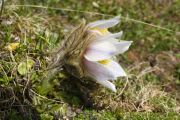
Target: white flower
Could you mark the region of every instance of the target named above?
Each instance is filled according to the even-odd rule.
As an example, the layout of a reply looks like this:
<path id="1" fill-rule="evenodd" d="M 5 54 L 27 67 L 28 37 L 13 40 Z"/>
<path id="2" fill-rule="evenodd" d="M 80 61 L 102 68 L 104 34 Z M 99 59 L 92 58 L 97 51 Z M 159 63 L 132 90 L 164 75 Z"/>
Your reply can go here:
<path id="1" fill-rule="evenodd" d="M 109 81 L 110 80 L 114 80 L 118 77 L 122 76 L 126 76 L 126 74 L 125 72 L 119 64 L 111 58 L 118 54 L 121 54 L 128 50 L 129 46 L 131 45 L 132 41 L 120 41 L 120 42 L 115 38 L 121 37 L 122 33 L 123 32 L 115 33 L 116 34 L 111 33 L 107 30 L 108 28 L 113 26 L 119 23 L 119 17 L 115 17 L 115 18 L 107 20 L 102 20 L 91 23 L 90 22 L 87 26 L 89 27 L 89 31 L 94 33 L 96 36 L 92 43 L 89 44 L 85 50 L 83 56 L 83 65 L 84 69 L 88 75 L 89 76 L 95 80 L 96 80 L 96 82 L 110 89 L 115 92 L 116 92 L 116 89 L 114 84 Z"/>
<path id="2" fill-rule="evenodd" d="M 115 58 L 116 55 L 121 54 L 128 50 L 130 45 L 131 45 L 132 41 L 120 41 L 116 38 L 118 38 L 122 36 L 122 32 L 114 33 L 108 32 L 108 28 L 112 27 L 119 23 L 119 17 L 115 17 L 115 18 L 107 20 L 102 20 L 90 23 L 86 25 L 84 21 L 82 24 L 73 30 L 72 31 L 67 37 L 63 43 L 61 48 L 58 53 L 56 58 L 55 59 L 54 65 L 57 66 L 62 63 L 63 63 L 63 65 L 70 74 L 76 77 L 81 79 L 82 78 L 88 76 L 92 78 L 98 83 L 110 89 L 116 93 L 116 89 L 114 84 L 110 82 L 110 80 L 114 80 L 121 76 L 126 76 L 125 72 L 119 64 L 111 58 Z"/>

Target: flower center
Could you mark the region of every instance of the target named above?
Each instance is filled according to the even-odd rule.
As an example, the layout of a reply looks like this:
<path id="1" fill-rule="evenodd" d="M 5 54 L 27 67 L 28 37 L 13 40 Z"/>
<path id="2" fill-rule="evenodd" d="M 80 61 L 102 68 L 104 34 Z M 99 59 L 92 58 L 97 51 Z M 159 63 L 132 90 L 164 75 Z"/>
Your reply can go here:
<path id="1" fill-rule="evenodd" d="M 109 33 L 108 29 L 106 28 L 103 29 L 99 28 L 94 28 L 91 30 L 96 30 L 100 32 L 101 34 L 105 34 Z"/>
<path id="2" fill-rule="evenodd" d="M 97 61 L 100 63 L 104 65 L 110 64 L 108 63 L 112 60 L 107 59 L 105 60 Z"/>

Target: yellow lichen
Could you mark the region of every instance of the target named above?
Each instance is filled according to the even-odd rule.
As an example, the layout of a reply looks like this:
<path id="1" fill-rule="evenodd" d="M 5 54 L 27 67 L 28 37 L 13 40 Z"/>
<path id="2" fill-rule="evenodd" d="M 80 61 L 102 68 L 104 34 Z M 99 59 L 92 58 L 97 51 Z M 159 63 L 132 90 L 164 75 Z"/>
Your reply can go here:
<path id="1" fill-rule="evenodd" d="M 9 51 L 13 51 L 17 49 L 19 47 L 20 43 L 10 43 L 9 45 L 5 46 L 5 49 Z"/>

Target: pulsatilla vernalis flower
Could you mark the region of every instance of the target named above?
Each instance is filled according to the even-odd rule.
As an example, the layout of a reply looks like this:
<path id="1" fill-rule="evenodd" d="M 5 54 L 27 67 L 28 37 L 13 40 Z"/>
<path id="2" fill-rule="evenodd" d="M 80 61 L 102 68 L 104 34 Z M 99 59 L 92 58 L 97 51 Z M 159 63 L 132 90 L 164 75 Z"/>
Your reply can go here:
<path id="1" fill-rule="evenodd" d="M 119 23 L 119 17 L 117 17 L 107 20 L 101 20 L 90 23 L 86 25 L 85 22 L 71 32 L 72 33 L 68 36 L 63 45 L 63 48 L 65 52 L 63 56 L 64 65 L 68 72 L 69 72 L 73 75 L 79 78 L 85 77 L 89 77 L 96 81 L 98 83 L 112 90 L 112 91 L 116 91 L 115 85 L 114 84 L 110 82 L 110 80 L 114 80 L 121 76 L 126 76 L 126 73 L 119 64 L 114 59 L 116 55 L 124 53 L 128 49 L 132 42 L 133 41 L 119 41 L 117 38 L 121 37 L 122 33 L 123 32 L 113 33 L 109 32 L 108 29 L 109 28 Z"/>

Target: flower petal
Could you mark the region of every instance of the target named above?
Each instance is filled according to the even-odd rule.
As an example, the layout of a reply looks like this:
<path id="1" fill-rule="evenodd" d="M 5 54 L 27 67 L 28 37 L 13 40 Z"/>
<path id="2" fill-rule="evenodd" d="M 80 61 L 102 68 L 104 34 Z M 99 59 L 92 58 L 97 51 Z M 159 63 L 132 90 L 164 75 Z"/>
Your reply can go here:
<path id="1" fill-rule="evenodd" d="M 86 71 L 90 77 L 94 78 L 95 81 L 100 84 L 110 89 L 115 92 L 116 92 L 116 90 L 115 85 L 108 81 L 108 80 L 115 79 L 115 78 L 111 72 L 105 67 L 99 63 L 97 62 L 87 61 L 89 60 L 84 59 L 84 66 Z"/>
<path id="2" fill-rule="evenodd" d="M 96 42 L 92 44 L 88 47 L 84 56 L 87 60 L 92 61 L 98 61 L 111 58 L 116 52 L 116 49 L 114 45 L 109 42 L 105 41 L 101 41 L 103 42 Z"/>
<path id="3" fill-rule="evenodd" d="M 113 27 L 114 26 L 120 22 L 119 18 L 120 20 L 120 17 L 118 16 L 111 19 L 107 20 L 101 20 L 90 23 L 86 26 L 89 26 L 91 28 L 101 28 L 101 29 Z"/>
<path id="4" fill-rule="evenodd" d="M 121 32 L 115 33 L 111 34 L 113 33 L 107 35 L 107 36 L 104 37 L 109 38 L 120 38 L 122 36 L 123 32 L 124 31 L 119 31 Z"/>
<path id="5" fill-rule="evenodd" d="M 133 41 L 122 41 L 120 42 L 114 41 L 111 43 L 113 43 L 117 50 L 116 54 L 120 54 L 123 53 L 128 50 L 132 42 Z"/>
<path id="6" fill-rule="evenodd" d="M 103 65 L 97 62 L 91 61 L 89 61 L 85 59 L 83 60 L 84 68 L 85 70 L 88 75 L 96 80 L 102 80 L 100 81 L 115 79 L 114 73 L 113 75 L 104 65 Z"/>
<path id="7" fill-rule="evenodd" d="M 97 84 L 98 83 L 104 86 L 104 87 L 108 88 L 114 92 L 116 92 L 116 88 L 114 84 L 109 81 L 105 80 L 101 81 L 103 80 L 97 80 Z"/>
<path id="8" fill-rule="evenodd" d="M 118 77 L 122 76 L 126 76 L 126 74 L 122 67 L 119 65 L 120 64 L 116 62 L 112 60 L 107 64 L 105 66 L 110 72 L 111 70 L 111 72 L 115 78 Z"/>
<path id="9" fill-rule="evenodd" d="M 102 36 L 99 36 L 96 41 L 109 41 L 111 42 L 113 39 L 117 38 L 120 38 L 122 36 L 123 32 L 121 31 L 117 33 L 110 33 L 106 35 Z M 118 39 L 114 40 L 118 42 L 118 40 L 116 40 Z M 110 41 L 110 40 L 111 40 L 111 41 Z"/>

